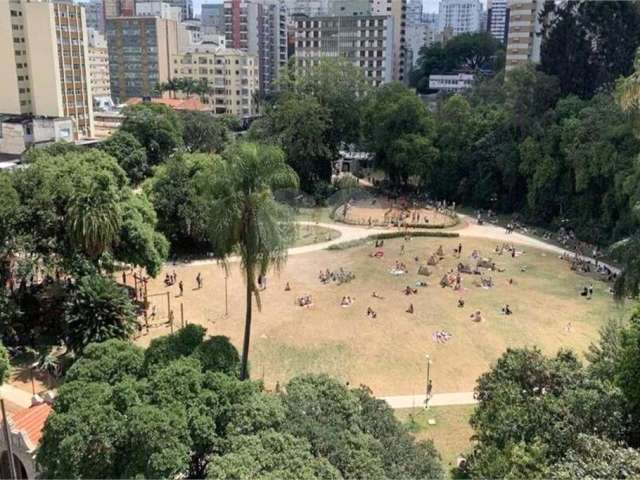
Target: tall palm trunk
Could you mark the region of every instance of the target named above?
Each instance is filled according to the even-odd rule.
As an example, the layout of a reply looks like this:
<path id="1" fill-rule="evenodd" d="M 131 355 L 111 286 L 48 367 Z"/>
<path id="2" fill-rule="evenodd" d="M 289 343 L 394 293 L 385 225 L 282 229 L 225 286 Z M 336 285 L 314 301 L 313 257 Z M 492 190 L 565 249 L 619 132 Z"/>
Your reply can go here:
<path id="1" fill-rule="evenodd" d="M 243 347 L 241 365 L 241 372 L 240 379 L 244 380 L 248 378 L 248 360 L 250 339 L 250 335 L 252 319 L 252 287 L 253 283 L 251 280 L 253 273 L 253 269 L 248 267 L 247 270 L 246 293 L 246 306 L 245 325 Z"/>

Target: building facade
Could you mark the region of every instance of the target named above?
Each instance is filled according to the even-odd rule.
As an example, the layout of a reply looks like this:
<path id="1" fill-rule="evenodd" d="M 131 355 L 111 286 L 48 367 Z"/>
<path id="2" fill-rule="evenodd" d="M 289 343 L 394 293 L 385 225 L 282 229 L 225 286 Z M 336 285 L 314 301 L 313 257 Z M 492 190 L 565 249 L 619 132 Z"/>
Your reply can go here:
<path id="1" fill-rule="evenodd" d="M 95 30 L 89 30 L 89 45 L 88 49 L 89 61 L 89 71 L 91 88 L 93 99 L 95 109 L 97 103 L 103 103 L 105 99 L 111 99 L 111 94 L 108 49 L 106 39 L 100 33 Z"/>
<path id="2" fill-rule="evenodd" d="M 104 16 L 105 20 L 108 18 L 120 17 L 125 16 L 135 16 L 135 0 L 102 0 L 103 4 L 104 12 Z"/>
<path id="3" fill-rule="evenodd" d="M 224 35 L 225 29 L 224 4 L 220 3 L 218 4 L 203 4 L 201 12 L 202 34 L 206 35 Z"/>
<path id="4" fill-rule="evenodd" d="M 507 37 L 509 25 L 509 15 L 508 0 L 488 0 L 487 21 L 486 30 L 495 38 L 500 41 L 503 45 L 507 46 Z"/>
<path id="5" fill-rule="evenodd" d="M 255 115 L 257 108 L 255 103 L 256 95 L 259 88 L 258 57 L 236 49 L 198 47 L 191 52 L 177 54 L 172 56 L 172 78 L 182 78 L 207 83 L 210 89 L 209 94 L 201 97 L 202 103 L 211 111 L 216 114 L 232 114 L 242 118 Z"/>
<path id="6" fill-rule="evenodd" d="M 465 33 L 475 33 L 480 31 L 482 14 L 482 5 L 479 0 L 441 0 L 439 5 L 438 24 L 438 31 L 442 32 L 451 27 L 454 36 Z"/>
<path id="7" fill-rule="evenodd" d="M 393 25 L 393 44 L 391 45 L 393 58 L 393 79 L 399 81 L 404 82 L 408 81 L 407 51 L 406 42 L 406 0 L 371 0 L 371 14 L 375 16 L 385 15 L 391 17 Z"/>
<path id="8" fill-rule="evenodd" d="M 304 68 L 315 65 L 323 58 L 345 58 L 358 67 L 362 68 L 366 79 L 375 86 L 394 80 L 393 31 L 394 23 L 391 16 L 368 16 L 296 17 L 295 44 L 295 57 L 297 65 Z"/>
<path id="9" fill-rule="evenodd" d="M 177 22 L 170 19 L 155 17 L 121 17 L 107 19 L 106 25 L 109 56 L 109 69 L 111 85 L 111 94 L 117 102 L 123 102 L 132 97 L 144 97 L 153 95 L 158 84 L 166 82 L 171 78 L 170 60 L 172 56 L 178 53 L 178 37 Z"/>
<path id="10" fill-rule="evenodd" d="M 0 112 L 12 114 L 28 114 L 51 117 L 70 117 L 75 123 L 75 130 L 78 136 L 89 137 L 93 136 L 92 96 L 88 68 L 88 45 L 85 12 L 83 7 L 70 3 L 51 3 L 42 1 L 8 0 L 0 3 L 0 56 L 3 60 L 3 74 L 0 79 Z"/>
<path id="11" fill-rule="evenodd" d="M 409 0 L 406 11 L 407 11 L 406 20 L 408 25 L 417 25 L 423 23 L 422 19 L 423 11 L 423 5 L 421 0 Z"/>
<path id="12" fill-rule="evenodd" d="M 545 0 L 535 0 L 521 1 L 509 0 L 509 20 L 505 69 L 508 71 L 520 65 L 540 62 L 541 34 L 542 27 L 539 16 L 544 6 Z"/>
<path id="13" fill-rule="evenodd" d="M 103 34 L 104 34 L 105 30 L 105 25 L 104 8 L 102 0 L 91 0 L 84 4 L 85 8 L 86 21 L 87 27 L 95 30 Z"/>
<path id="14" fill-rule="evenodd" d="M 452 93 L 453 92 L 457 92 L 471 88 L 474 82 L 474 75 L 470 74 L 461 73 L 457 74 L 452 74 L 438 75 L 434 74 L 429 76 L 429 88 L 435 90 Z"/>
<path id="15" fill-rule="evenodd" d="M 226 0 L 224 6 L 226 46 L 231 48 L 246 52 L 259 58 L 260 70 L 260 90 L 265 93 L 269 92 L 281 69 L 286 65 L 288 57 L 287 50 L 287 12 L 285 4 L 278 0 Z"/>

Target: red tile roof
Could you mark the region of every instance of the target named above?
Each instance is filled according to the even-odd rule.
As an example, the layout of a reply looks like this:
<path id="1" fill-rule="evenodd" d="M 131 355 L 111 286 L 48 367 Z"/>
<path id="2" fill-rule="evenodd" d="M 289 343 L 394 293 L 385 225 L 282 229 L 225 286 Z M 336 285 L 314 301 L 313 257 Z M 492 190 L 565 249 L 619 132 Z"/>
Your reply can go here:
<path id="1" fill-rule="evenodd" d="M 31 442 L 33 446 L 37 446 L 42 436 L 42 432 L 45 422 L 52 410 L 52 406 L 47 403 L 43 403 L 29 408 L 23 409 L 8 415 L 15 430 L 21 431 L 25 433 Z"/>

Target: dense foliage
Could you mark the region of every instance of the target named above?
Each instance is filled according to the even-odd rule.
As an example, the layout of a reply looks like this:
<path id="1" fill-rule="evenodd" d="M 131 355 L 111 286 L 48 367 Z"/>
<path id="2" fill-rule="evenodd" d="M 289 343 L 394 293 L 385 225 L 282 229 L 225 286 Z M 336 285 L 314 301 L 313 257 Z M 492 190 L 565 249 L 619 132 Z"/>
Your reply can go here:
<path id="1" fill-rule="evenodd" d="M 193 478 L 229 479 L 306 478 L 440 478 L 442 474 L 437 454 L 430 442 L 415 442 L 396 419 L 384 402 L 374 399 L 366 389 L 349 390 L 327 376 L 307 376 L 294 379 L 278 394 L 265 393 L 259 382 L 238 381 L 239 355 L 224 336 L 204 340 L 204 330 L 197 326 L 189 326 L 173 335 L 153 341 L 147 351 L 118 340 L 89 345 L 82 358 L 70 370 L 45 427 L 37 459 L 46 478 L 109 478 L 132 477 L 172 478 L 183 475 Z M 203 349 L 214 355 L 216 362 L 203 361 Z"/>
<path id="2" fill-rule="evenodd" d="M 489 72 L 499 70 L 504 64 L 504 52 L 501 48 L 500 42 L 487 32 L 482 33 L 466 33 L 457 35 L 445 43 L 437 42 L 429 46 L 423 46 L 420 50 L 416 68 L 411 73 L 411 85 L 416 88 L 419 93 L 429 93 L 429 76 L 433 74 L 449 74 L 463 72 L 481 75 L 484 70 Z"/>
<path id="3" fill-rule="evenodd" d="M 639 424 L 640 416 L 640 376 L 638 372 L 640 361 L 640 324 L 636 313 L 628 324 L 613 320 L 601 330 L 600 340 L 589 348 L 588 358 L 590 365 L 585 369 L 572 352 L 562 351 L 552 358 L 546 357 L 538 350 L 529 348 L 509 350 L 495 363 L 491 370 L 479 378 L 475 392 L 479 404 L 471 419 L 477 441 L 465 470 L 472 478 L 628 478 L 637 476 L 640 471 L 640 455 L 636 449 L 640 446 Z"/>
<path id="4" fill-rule="evenodd" d="M 10 365 L 8 353 L 5 347 L 0 342 L 0 385 L 6 381 L 9 377 L 10 369 Z"/>

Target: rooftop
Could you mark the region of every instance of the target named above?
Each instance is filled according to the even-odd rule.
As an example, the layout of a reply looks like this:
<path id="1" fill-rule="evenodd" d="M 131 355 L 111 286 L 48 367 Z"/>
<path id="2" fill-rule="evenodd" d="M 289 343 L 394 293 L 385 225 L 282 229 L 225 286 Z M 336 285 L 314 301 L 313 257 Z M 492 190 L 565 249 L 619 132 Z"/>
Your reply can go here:
<path id="1" fill-rule="evenodd" d="M 43 403 L 28 408 L 19 410 L 13 413 L 7 414 L 14 429 L 24 433 L 27 437 L 33 446 L 37 446 L 42 436 L 42 432 L 45 423 L 52 410 L 51 404 Z"/>

